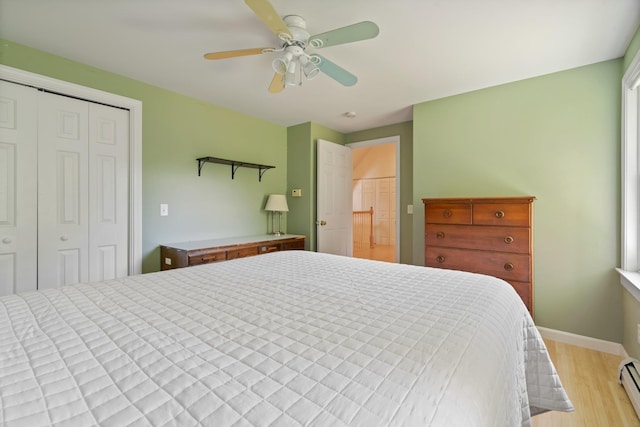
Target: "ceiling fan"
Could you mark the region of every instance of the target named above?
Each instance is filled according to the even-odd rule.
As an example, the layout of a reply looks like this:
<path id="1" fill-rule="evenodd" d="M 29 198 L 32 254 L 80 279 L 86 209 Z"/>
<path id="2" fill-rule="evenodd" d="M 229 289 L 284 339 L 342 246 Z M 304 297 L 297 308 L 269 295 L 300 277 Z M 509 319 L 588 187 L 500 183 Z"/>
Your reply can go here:
<path id="1" fill-rule="evenodd" d="M 308 79 L 313 79 L 320 71 L 345 86 L 352 86 L 356 84 L 358 78 L 348 71 L 316 53 L 309 54 L 305 51 L 309 47 L 319 49 L 331 46 L 374 38 L 380 33 L 377 25 L 370 21 L 364 21 L 326 32 L 310 36 L 306 29 L 306 21 L 299 15 L 288 15 L 281 19 L 268 0 L 245 0 L 245 2 L 263 22 L 280 40 L 281 44 L 279 48 L 273 47 L 255 48 L 208 53 L 204 55 L 205 59 L 214 60 L 276 52 L 282 52 L 282 55 L 273 60 L 272 65 L 275 73 L 268 89 L 270 93 L 279 93 L 287 86 L 302 85 L 302 74 Z"/>

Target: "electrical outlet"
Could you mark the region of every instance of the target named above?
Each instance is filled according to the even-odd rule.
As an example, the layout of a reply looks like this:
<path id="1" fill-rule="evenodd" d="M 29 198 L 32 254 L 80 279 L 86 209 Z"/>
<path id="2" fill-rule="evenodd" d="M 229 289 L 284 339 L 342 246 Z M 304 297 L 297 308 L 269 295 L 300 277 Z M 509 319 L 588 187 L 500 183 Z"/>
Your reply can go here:
<path id="1" fill-rule="evenodd" d="M 292 189 L 292 197 L 301 197 L 302 195 L 302 190 L 300 189 Z"/>

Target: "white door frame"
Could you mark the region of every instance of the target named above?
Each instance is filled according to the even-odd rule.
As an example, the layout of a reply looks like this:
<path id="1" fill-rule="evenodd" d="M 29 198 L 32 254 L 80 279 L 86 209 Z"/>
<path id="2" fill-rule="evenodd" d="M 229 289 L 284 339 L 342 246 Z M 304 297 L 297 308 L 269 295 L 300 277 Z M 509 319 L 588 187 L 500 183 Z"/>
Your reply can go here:
<path id="1" fill-rule="evenodd" d="M 80 98 L 86 100 L 122 108 L 129 110 L 130 151 L 129 162 L 129 204 L 130 208 L 129 215 L 129 275 L 140 274 L 142 269 L 142 102 L 137 100 L 86 87 L 11 67 L 0 64 L 0 79 L 37 88 L 64 95 Z"/>
<path id="2" fill-rule="evenodd" d="M 396 262 L 399 262 L 400 258 L 400 220 L 402 213 L 400 209 L 400 149 L 400 135 L 395 135 L 397 136 L 385 137 L 371 140 L 367 140 L 346 144 L 344 145 L 352 149 L 385 144 L 395 144 L 396 163 L 395 167 L 396 173 L 396 198 L 395 202 L 396 206 L 396 221 L 395 228 L 396 226 L 395 241 L 395 254 Z"/>

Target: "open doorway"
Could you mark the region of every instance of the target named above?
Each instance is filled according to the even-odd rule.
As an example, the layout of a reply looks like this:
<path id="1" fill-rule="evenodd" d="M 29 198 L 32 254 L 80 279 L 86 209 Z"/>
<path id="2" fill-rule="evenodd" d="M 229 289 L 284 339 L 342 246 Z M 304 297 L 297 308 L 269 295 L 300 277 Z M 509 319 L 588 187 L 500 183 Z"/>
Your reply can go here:
<path id="1" fill-rule="evenodd" d="M 385 138 L 377 140 L 365 141 L 348 145 L 352 150 L 353 237 L 353 257 L 393 262 L 397 262 L 398 244 L 397 239 L 398 233 L 397 214 L 398 162 L 398 138 Z"/>

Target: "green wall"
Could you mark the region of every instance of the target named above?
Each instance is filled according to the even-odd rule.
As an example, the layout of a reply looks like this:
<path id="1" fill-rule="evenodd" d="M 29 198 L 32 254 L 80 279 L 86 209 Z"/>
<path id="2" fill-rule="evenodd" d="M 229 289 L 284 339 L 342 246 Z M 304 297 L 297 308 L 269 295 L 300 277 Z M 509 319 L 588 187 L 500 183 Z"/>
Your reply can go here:
<path id="1" fill-rule="evenodd" d="M 0 40 L 0 60 L 2 64 L 143 101 L 143 272 L 159 269 L 159 243 L 267 232 L 268 218 L 262 208 L 268 193 L 286 193 L 290 205 L 284 228 L 290 233 L 308 235 L 307 249 L 315 249 L 315 142 L 320 138 L 342 144 L 397 135 L 401 135 L 401 262 L 423 265 L 423 238 L 423 226 L 422 197 L 453 196 L 535 195 L 535 276 L 536 322 L 541 326 L 623 343 L 631 355 L 640 355 L 635 339 L 636 323 L 640 322 L 640 303 L 621 289 L 613 269 L 619 262 L 619 201 L 620 77 L 640 47 L 640 33 L 636 33 L 624 58 L 415 105 L 413 121 L 344 135 L 312 122 L 286 128 L 5 40 Z M 240 169 L 232 181 L 229 167 L 207 163 L 198 178 L 195 158 L 208 155 L 275 165 L 258 183 L 257 170 Z M 169 203 L 169 217 L 159 217 L 159 203 Z M 302 188 L 302 198 L 290 198 L 292 188 Z M 406 214 L 405 205 L 414 204 L 414 218 Z"/>
<path id="2" fill-rule="evenodd" d="M 624 288 L 623 290 L 623 333 L 622 344 L 629 355 L 636 358 L 640 358 L 640 345 L 637 338 L 637 325 L 640 324 L 640 302 Z M 623 62 L 623 73 L 627 71 L 636 54 L 640 51 L 640 28 L 632 40 L 626 52 Z"/>
<path id="3" fill-rule="evenodd" d="M 414 106 L 413 203 L 420 207 L 422 197 L 432 197 L 533 195 L 537 197 L 534 206 L 535 320 L 541 326 L 616 342 L 622 339 L 622 293 L 615 270 L 619 257 L 620 96 L 621 60 L 614 60 L 420 104 Z M 423 239 L 414 239 L 414 263 L 423 265 Z M 424 233 L 423 217 L 414 215 L 414 237 Z"/>
<path id="4" fill-rule="evenodd" d="M 351 143 L 395 136 L 400 136 L 400 212 L 398 212 L 396 217 L 400 224 L 400 263 L 411 264 L 413 259 L 413 215 L 407 214 L 406 206 L 412 204 L 413 196 L 413 121 L 401 123 L 347 134 L 345 143 Z M 416 206 L 415 215 L 421 215 L 420 206 Z"/>
<path id="5" fill-rule="evenodd" d="M 287 129 L 283 127 L 137 81 L 4 40 L 0 40 L 0 63 L 5 65 L 140 100 L 143 104 L 143 154 L 142 189 L 143 272 L 156 271 L 160 266 L 159 245 L 181 241 L 267 233 L 267 213 L 262 210 L 268 193 L 282 193 L 286 192 L 287 166 Z M 232 181 L 230 165 L 204 164 L 202 176 L 198 178 L 196 157 L 212 156 L 277 166 L 264 174 L 260 183 L 256 169 L 239 169 Z M 169 204 L 169 217 L 159 217 L 159 203 Z"/>
<path id="6" fill-rule="evenodd" d="M 302 234 L 307 236 L 306 243 L 306 250 L 316 250 L 316 237 L 317 233 L 315 222 L 317 214 L 316 205 L 316 141 L 321 139 L 344 145 L 344 135 L 338 132 L 313 122 L 308 122 L 295 126 L 289 127 L 287 131 L 287 138 L 288 154 L 287 158 L 288 170 L 288 186 L 287 197 L 289 208 L 288 232 L 294 234 Z M 302 197 L 298 198 L 291 197 L 291 189 L 302 189 Z"/>

